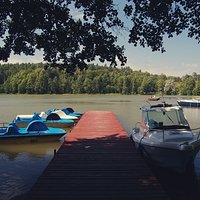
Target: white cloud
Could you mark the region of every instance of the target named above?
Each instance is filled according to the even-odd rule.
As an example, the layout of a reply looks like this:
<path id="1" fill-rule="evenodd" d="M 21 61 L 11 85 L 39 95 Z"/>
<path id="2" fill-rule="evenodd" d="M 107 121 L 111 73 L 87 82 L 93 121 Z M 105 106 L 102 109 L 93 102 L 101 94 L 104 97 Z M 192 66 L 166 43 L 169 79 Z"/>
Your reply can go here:
<path id="1" fill-rule="evenodd" d="M 182 63 L 182 65 L 183 67 L 196 68 L 200 67 L 200 64 L 194 63 Z"/>
<path id="2" fill-rule="evenodd" d="M 4 62 L 0 61 L 0 63 L 38 63 L 43 62 L 43 54 L 42 56 L 43 52 L 41 51 L 36 51 L 35 55 L 33 56 L 27 56 L 23 54 L 19 55 L 17 55 L 11 54 L 10 59 L 9 57 L 8 62 Z"/>

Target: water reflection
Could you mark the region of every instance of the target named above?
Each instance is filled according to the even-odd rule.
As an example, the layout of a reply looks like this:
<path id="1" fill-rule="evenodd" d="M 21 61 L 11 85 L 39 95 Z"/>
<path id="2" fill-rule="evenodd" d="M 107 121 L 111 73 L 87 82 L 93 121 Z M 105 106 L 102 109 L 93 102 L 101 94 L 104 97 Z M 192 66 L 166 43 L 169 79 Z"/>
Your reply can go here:
<path id="1" fill-rule="evenodd" d="M 7 157 L 10 161 L 14 161 L 17 156 L 21 154 L 27 153 L 30 157 L 42 157 L 46 155 L 50 155 L 52 154 L 54 149 L 56 149 L 60 147 L 61 143 L 60 141 L 56 141 L 56 142 L 33 143 L 21 144 L 1 144 L 0 147 L 0 154 L 1 156 L 4 155 L 3 157 Z"/>
<path id="2" fill-rule="evenodd" d="M 0 170 L 0 200 L 7 200 L 11 199 L 16 196 L 26 193 L 37 179 L 46 166 L 48 162 L 52 159 L 54 150 L 59 148 L 61 144 L 60 142 L 56 142 L 52 143 L 41 143 L 27 144 L 19 145 L 21 144 L 0 145 L 0 161 L 1 165 Z"/>
<path id="3" fill-rule="evenodd" d="M 190 107 L 192 108 L 188 107 L 183 107 L 184 112 L 191 127 L 192 128 L 199 128 L 200 126 L 199 120 L 200 118 L 200 108 L 196 108 Z"/>
<path id="4" fill-rule="evenodd" d="M 200 198 L 199 185 L 198 181 L 194 172 L 194 170 L 191 166 L 191 168 L 189 171 L 180 174 L 173 171 L 169 169 L 160 168 L 150 165 L 152 166 L 150 166 L 153 172 L 159 181 L 162 187 L 169 197 L 170 199 L 175 200 L 197 200 Z"/>

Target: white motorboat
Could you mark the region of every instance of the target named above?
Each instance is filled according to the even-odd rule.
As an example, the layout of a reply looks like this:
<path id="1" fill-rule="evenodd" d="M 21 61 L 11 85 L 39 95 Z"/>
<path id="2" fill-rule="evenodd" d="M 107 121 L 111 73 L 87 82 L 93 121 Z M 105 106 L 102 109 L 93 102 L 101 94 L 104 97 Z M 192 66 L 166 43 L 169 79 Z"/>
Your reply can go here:
<path id="1" fill-rule="evenodd" d="M 195 98 L 191 99 L 178 99 L 177 101 L 178 105 L 188 107 L 200 107 L 200 99 L 199 98 L 193 99 Z"/>
<path id="2" fill-rule="evenodd" d="M 197 129 L 191 130 L 189 124 L 184 115 L 183 110 L 180 106 L 163 103 L 163 104 L 154 105 L 150 106 L 145 106 L 141 108 L 142 114 L 142 118 L 141 122 L 137 123 L 130 136 L 133 140 L 136 146 L 142 153 L 144 155 L 151 159 L 154 163 L 160 166 L 174 169 L 176 171 L 180 172 L 184 172 L 187 168 L 189 164 L 193 161 L 195 156 L 200 148 L 200 134 Z"/>

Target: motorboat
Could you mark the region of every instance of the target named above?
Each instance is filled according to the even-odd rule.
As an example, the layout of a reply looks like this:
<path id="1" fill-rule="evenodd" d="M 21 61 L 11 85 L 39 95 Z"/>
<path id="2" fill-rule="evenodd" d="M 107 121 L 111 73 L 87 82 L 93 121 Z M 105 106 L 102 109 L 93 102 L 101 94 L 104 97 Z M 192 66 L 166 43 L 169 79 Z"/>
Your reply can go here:
<path id="1" fill-rule="evenodd" d="M 200 107 L 200 99 L 196 99 L 192 98 L 194 99 L 178 99 L 177 101 L 178 105 L 188 107 Z"/>
<path id="2" fill-rule="evenodd" d="M 59 128 L 47 127 L 45 123 L 42 122 L 37 120 L 33 120 L 35 121 L 31 121 L 26 128 L 21 128 L 19 127 L 14 123 L 13 122 L 9 123 L 7 127 L 1 127 L 0 130 L 0 143 L 17 142 L 22 142 L 26 141 L 30 142 L 41 141 L 48 141 L 57 140 L 59 139 L 66 134 L 66 131 L 63 129 Z"/>
<path id="3" fill-rule="evenodd" d="M 17 126 L 22 127 L 26 127 L 31 121 L 38 120 L 44 123 L 49 127 L 63 128 L 67 128 L 73 126 L 75 124 L 75 120 L 74 122 L 73 118 L 76 119 L 76 117 L 72 117 L 72 119 L 62 119 L 59 115 L 55 114 L 52 114 L 52 113 L 47 116 L 44 112 L 40 113 L 35 113 L 32 115 L 17 115 L 13 121 L 13 122 L 17 124 Z"/>
<path id="4" fill-rule="evenodd" d="M 199 129 L 192 130 L 189 125 L 188 121 L 184 115 L 182 107 L 175 105 L 163 103 L 161 104 L 145 106 L 141 107 L 142 117 L 141 122 L 136 123 L 135 127 L 130 135 L 131 139 L 133 140 L 136 147 L 141 153 L 155 164 L 162 167 L 170 168 L 178 172 L 184 172 L 188 167 L 194 159 L 200 148 L 200 134 L 198 131 Z"/>
<path id="5" fill-rule="evenodd" d="M 149 97 L 148 100 L 149 101 L 156 101 L 160 100 L 160 97 L 158 97 L 154 95 L 154 96 Z"/>

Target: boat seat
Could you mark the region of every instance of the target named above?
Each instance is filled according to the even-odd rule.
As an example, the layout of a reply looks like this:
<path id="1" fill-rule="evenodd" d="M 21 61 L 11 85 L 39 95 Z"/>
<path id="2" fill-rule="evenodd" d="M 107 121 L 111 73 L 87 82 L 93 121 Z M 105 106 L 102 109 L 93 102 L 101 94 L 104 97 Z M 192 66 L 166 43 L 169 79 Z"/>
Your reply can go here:
<path id="1" fill-rule="evenodd" d="M 67 110 L 71 113 L 75 112 L 74 111 L 73 109 L 69 107 L 70 108 L 66 108 L 66 110 Z"/>
<path id="2" fill-rule="evenodd" d="M 27 129 L 28 133 L 30 131 L 44 131 L 48 130 L 48 127 L 46 126 L 47 125 L 42 122 L 38 121 L 33 121 L 28 125 Z"/>
<path id="3" fill-rule="evenodd" d="M 59 115 L 56 113 L 52 113 L 48 115 L 46 119 L 47 120 L 60 120 L 61 119 Z"/>
<path id="4" fill-rule="evenodd" d="M 13 134 L 19 134 L 18 129 L 16 127 L 12 126 L 8 126 L 7 131 L 6 129 L 6 134 L 10 134 L 8 135 Z"/>

